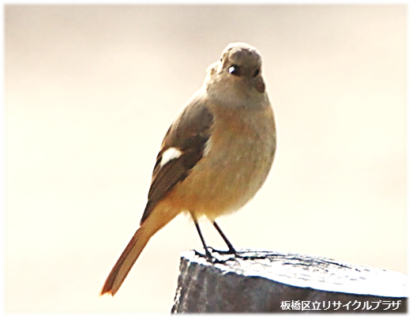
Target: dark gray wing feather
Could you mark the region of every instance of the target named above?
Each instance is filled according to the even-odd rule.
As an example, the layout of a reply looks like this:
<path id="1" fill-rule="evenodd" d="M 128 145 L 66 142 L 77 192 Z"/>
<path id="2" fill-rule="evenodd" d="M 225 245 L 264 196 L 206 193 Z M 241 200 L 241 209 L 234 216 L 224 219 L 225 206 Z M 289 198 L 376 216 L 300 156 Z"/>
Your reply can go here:
<path id="1" fill-rule="evenodd" d="M 211 133 L 211 127 L 213 123 L 213 116 L 203 104 L 197 103 L 195 99 L 183 112 L 179 118 L 171 126 L 167 132 L 163 141 L 161 150 L 158 154 L 152 177 L 152 181 L 148 195 L 148 201 L 141 220 L 141 225 L 152 211 L 160 200 L 162 200 L 178 183 L 183 181 L 191 172 L 191 170 L 202 157 L 207 142 Z M 162 155 L 166 150 L 173 147 L 179 149 L 183 154 L 179 157 L 171 160 L 161 167 Z"/>

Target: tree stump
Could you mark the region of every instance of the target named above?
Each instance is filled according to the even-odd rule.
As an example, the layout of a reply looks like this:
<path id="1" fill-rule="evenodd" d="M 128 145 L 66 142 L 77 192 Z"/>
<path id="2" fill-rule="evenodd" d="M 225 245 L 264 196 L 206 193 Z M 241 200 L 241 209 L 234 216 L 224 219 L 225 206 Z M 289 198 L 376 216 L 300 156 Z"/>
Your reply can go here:
<path id="1" fill-rule="evenodd" d="M 185 252 L 181 255 L 180 272 L 172 313 L 207 313 L 278 312 L 282 313 L 293 312 L 365 312 L 400 313 L 407 312 L 407 277 L 403 273 L 340 262 L 332 259 L 299 254 L 268 251 L 240 250 L 237 256 L 212 251 L 215 262 L 209 263 L 205 257 L 194 251 Z"/>

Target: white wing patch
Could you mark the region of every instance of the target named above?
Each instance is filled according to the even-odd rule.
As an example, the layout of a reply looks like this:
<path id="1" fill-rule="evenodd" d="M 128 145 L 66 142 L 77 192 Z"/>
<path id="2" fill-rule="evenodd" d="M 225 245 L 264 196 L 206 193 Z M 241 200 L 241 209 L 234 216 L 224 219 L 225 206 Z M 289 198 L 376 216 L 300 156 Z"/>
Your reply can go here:
<path id="1" fill-rule="evenodd" d="M 212 140 L 210 137 L 206 142 L 203 152 L 203 157 L 207 156 L 209 153 L 212 147 Z"/>
<path id="2" fill-rule="evenodd" d="M 163 152 L 162 157 L 162 159 L 160 164 L 161 168 L 163 166 L 170 161 L 174 159 L 179 158 L 182 154 L 182 153 L 179 149 L 172 147 Z"/>

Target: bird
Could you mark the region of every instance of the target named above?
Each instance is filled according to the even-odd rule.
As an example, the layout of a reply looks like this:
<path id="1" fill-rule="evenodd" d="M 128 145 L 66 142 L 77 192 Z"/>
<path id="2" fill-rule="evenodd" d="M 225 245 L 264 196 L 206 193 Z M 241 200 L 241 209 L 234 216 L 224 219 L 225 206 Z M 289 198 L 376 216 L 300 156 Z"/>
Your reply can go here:
<path id="1" fill-rule="evenodd" d="M 212 256 L 207 247 L 198 222 L 201 217 L 206 217 L 218 231 L 228 247 L 227 253 L 238 253 L 215 221 L 219 217 L 236 211 L 252 199 L 265 182 L 274 161 L 276 146 L 276 128 L 273 109 L 268 96 L 262 72 L 262 58 L 257 49 L 246 43 L 236 42 L 230 44 L 224 49 L 220 59 L 208 67 L 206 77 L 202 86 L 192 97 L 168 129 L 161 145 L 153 171 L 146 206 L 143 212 L 139 227 L 109 274 L 100 293 L 114 296 L 119 289 L 134 264 L 152 236 L 182 212 L 191 216 L 201 240 L 207 259 L 213 263 Z"/>

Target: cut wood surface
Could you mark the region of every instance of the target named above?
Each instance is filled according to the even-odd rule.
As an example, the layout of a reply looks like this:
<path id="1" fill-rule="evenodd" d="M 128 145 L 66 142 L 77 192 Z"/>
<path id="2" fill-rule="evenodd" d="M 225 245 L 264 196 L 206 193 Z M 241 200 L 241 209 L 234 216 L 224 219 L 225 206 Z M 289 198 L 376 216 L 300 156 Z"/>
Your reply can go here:
<path id="1" fill-rule="evenodd" d="M 407 312 L 407 276 L 398 272 L 347 263 L 325 258 L 292 253 L 286 253 L 270 251 L 240 250 L 238 256 L 213 252 L 215 260 L 213 264 L 194 251 L 184 252 L 181 257 L 180 274 L 172 313 L 247 312 L 365 312 Z"/>

